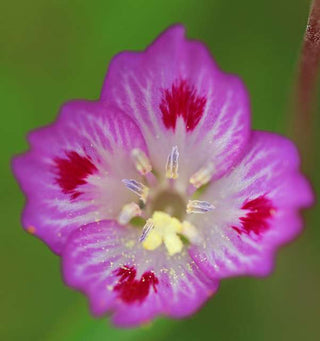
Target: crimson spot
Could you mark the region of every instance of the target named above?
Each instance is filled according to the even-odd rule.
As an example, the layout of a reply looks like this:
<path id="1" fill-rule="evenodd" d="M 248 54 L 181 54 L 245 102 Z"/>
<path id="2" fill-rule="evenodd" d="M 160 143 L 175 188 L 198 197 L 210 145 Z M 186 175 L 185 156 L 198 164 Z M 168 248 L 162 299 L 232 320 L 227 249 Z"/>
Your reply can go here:
<path id="1" fill-rule="evenodd" d="M 174 130 L 176 126 L 176 121 L 179 116 L 182 116 L 186 125 L 186 131 L 192 131 L 196 126 L 199 122 L 203 114 L 206 102 L 206 97 L 198 95 L 196 89 L 188 84 L 186 80 L 179 80 L 172 84 L 172 87 L 168 89 L 164 89 L 162 99 L 160 105 L 160 109 L 162 113 L 162 118 L 165 125 L 168 129 L 171 128 Z"/>
<path id="2" fill-rule="evenodd" d="M 90 156 L 80 156 L 77 152 L 73 151 L 67 151 L 66 154 L 66 158 L 55 158 L 57 176 L 56 180 L 63 192 L 63 193 L 71 195 L 71 199 L 75 199 L 82 193 L 76 190 L 77 187 L 86 183 L 85 179 L 86 179 L 88 175 L 93 174 L 97 169 L 91 161 Z"/>
<path id="3" fill-rule="evenodd" d="M 244 202 L 241 209 L 248 211 L 246 215 L 240 218 L 241 228 L 234 226 L 231 227 L 239 233 L 245 233 L 249 234 L 251 231 L 258 235 L 266 231 L 269 227 L 268 219 L 271 218 L 275 210 L 273 206 L 271 201 L 265 196 L 260 196 L 254 199 Z"/>
<path id="4" fill-rule="evenodd" d="M 120 277 L 117 283 L 114 288 L 115 291 L 119 292 L 119 297 L 125 302 L 130 304 L 136 302 L 142 303 L 143 300 L 148 296 L 151 285 L 154 291 L 154 292 L 158 292 L 156 287 L 159 283 L 158 279 L 153 272 L 149 271 L 145 272 L 141 277 L 140 280 L 135 279 L 136 277 L 136 270 L 134 267 L 124 266 L 117 269 L 114 272 L 116 276 Z"/>

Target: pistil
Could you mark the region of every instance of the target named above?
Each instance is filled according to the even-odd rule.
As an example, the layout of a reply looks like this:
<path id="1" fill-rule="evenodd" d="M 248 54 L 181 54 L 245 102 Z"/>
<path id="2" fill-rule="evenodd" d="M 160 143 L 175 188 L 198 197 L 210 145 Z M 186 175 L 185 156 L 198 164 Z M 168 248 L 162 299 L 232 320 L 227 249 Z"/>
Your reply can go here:
<path id="1" fill-rule="evenodd" d="M 182 232 L 182 223 L 178 219 L 171 216 L 165 213 L 160 211 L 153 212 L 152 218 L 148 220 L 143 230 L 140 240 L 142 239 L 142 244 L 145 249 L 150 250 L 154 250 L 164 243 L 169 255 L 173 255 L 177 253 L 182 251 L 183 244 L 180 238 L 177 234 Z"/>
<path id="2" fill-rule="evenodd" d="M 204 213 L 212 211 L 215 207 L 210 203 L 206 201 L 194 200 L 189 200 L 187 206 L 183 197 L 173 189 L 164 187 L 160 192 L 155 191 L 149 196 L 149 188 L 144 184 L 133 179 L 123 179 L 122 181 L 128 189 L 137 195 L 143 203 L 139 205 L 133 202 L 125 205 L 122 209 L 118 218 L 118 222 L 123 225 L 128 224 L 134 217 L 142 215 L 142 210 L 146 209 L 143 216 L 151 214 L 144 225 L 139 241 L 145 250 L 155 250 L 163 244 L 167 250 L 168 254 L 172 256 L 182 251 L 184 246 L 184 237 L 188 243 L 197 244 L 201 241 L 201 237 L 194 225 L 187 221 L 183 220 L 185 213 Z M 151 181 L 148 181 L 148 177 L 152 175 L 151 171 L 152 169 L 150 162 L 145 153 L 139 149 L 134 149 L 131 153 L 132 158 L 139 173 L 144 176 L 144 180 L 152 187 Z M 179 158 L 178 146 L 174 146 L 169 154 L 166 165 L 166 177 L 172 181 L 178 178 Z M 190 182 L 195 188 L 199 188 L 210 180 L 213 172 L 213 167 L 211 163 L 202 168 L 190 178 Z"/>

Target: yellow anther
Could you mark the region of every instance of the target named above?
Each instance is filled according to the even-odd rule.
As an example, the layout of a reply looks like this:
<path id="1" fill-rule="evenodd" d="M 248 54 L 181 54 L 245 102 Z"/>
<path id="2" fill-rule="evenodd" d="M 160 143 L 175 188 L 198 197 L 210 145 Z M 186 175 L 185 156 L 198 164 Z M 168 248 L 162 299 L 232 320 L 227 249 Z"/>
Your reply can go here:
<path id="1" fill-rule="evenodd" d="M 201 240 L 201 238 L 198 232 L 198 231 L 194 225 L 187 221 L 183 221 L 182 226 L 182 235 L 186 237 L 190 242 L 194 244 L 198 244 Z"/>
<path id="2" fill-rule="evenodd" d="M 205 166 L 201 168 L 195 173 L 192 175 L 189 181 L 194 187 L 198 188 L 206 184 L 210 181 L 215 169 L 214 168 L 213 164 L 210 162 Z"/>
<path id="3" fill-rule="evenodd" d="M 118 217 L 118 223 L 122 225 L 124 225 L 128 223 L 133 217 L 140 216 L 141 214 L 141 210 L 139 206 L 135 203 L 134 202 L 124 205 Z"/>
<path id="4" fill-rule="evenodd" d="M 146 155 L 143 151 L 137 148 L 132 150 L 131 155 L 134 162 L 136 168 L 140 174 L 145 175 L 151 172 L 152 168 L 150 161 Z"/>
<path id="5" fill-rule="evenodd" d="M 151 219 L 148 219 L 140 239 L 144 248 L 148 250 L 153 250 L 157 248 L 164 242 L 165 245 L 170 256 L 182 251 L 183 244 L 180 238 L 177 234 L 182 232 L 182 223 L 177 219 L 171 216 L 166 213 L 159 211 L 155 211 Z"/>
<path id="6" fill-rule="evenodd" d="M 166 177 L 170 179 L 174 179 L 178 178 L 178 162 L 179 156 L 178 147 L 176 146 L 174 146 L 171 151 L 168 157 L 166 167 Z"/>

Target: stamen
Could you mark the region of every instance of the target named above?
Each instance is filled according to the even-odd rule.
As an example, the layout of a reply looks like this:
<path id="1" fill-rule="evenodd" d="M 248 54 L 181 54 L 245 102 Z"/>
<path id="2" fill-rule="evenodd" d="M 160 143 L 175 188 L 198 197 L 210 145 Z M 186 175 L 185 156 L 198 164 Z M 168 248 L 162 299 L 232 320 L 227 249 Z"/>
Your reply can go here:
<path id="1" fill-rule="evenodd" d="M 155 226 L 153 221 L 151 220 L 153 219 L 148 219 L 144 227 L 143 228 L 142 233 L 139 239 L 139 242 L 143 242 L 149 234 L 151 231 L 152 230 L 153 230 Z"/>
<path id="2" fill-rule="evenodd" d="M 215 206 L 206 201 L 193 200 L 189 200 L 188 202 L 186 211 L 188 214 L 193 213 L 205 213 L 211 211 L 215 208 Z"/>
<path id="3" fill-rule="evenodd" d="M 136 168 L 140 174 L 145 175 L 151 172 L 152 168 L 150 161 L 146 155 L 143 151 L 137 148 L 136 148 L 132 150 L 131 155 L 134 162 Z"/>
<path id="4" fill-rule="evenodd" d="M 118 219 L 118 223 L 122 225 L 124 225 L 128 223 L 133 217 L 140 216 L 141 214 L 141 210 L 139 206 L 135 203 L 134 202 L 124 205 L 119 215 Z"/>
<path id="5" fill-rule="evenodd" d="M 123 179 L 122 181 L 129 190 L 130 190 L 139 196 L 140 199 L 145 203 L 149 192 L 149 188 L 141 183 L 135 180 L 131 179 Z"/>
<path id="6" fill-rule="evenodd" d="M 192 175 L 189 181 L 194 187 L 198 188 L 208 183 L 210 180 L 214 172 L 214 167 L 212 163 L 210 162 L 205 166 L 201 168 L 195 173 Z"/>
<path id="7" fill-rule="evenodd" d="M 178 178 L 178 162 L 179 156 L 178 147 L 176 146 L 174 146 L 171 151 L 171 152 L 168 157 L 166 167 L 166 177 L 170 179 L 174 179 Z"/>
<path id="8" fill-rule="evenodd" d="M 182 229 L 181 234 L 187 238 L 192 244 L 199 244 L 201 240 L 201 237 L 198 231 L 194 225 L 187 221 L 183 221 L 182 225 Z"/>

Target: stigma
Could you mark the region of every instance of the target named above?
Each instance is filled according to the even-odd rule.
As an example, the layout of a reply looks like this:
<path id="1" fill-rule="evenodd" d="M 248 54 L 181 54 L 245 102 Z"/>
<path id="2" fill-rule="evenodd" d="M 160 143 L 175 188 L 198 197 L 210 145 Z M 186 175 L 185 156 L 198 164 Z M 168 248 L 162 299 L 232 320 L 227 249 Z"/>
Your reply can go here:
<path id="1" fill-rule="evenodd" d="M 152 216 L 152 218 L 148 219 L 143 229 L 142 234 L 139 240 L 142 244 L 143 247 L 147 250 L 154 250 L 164 244 L 170 256 L 172 256 L 182 251 L 184 245 L 181 236 L 183 236 L 191 242 L 193 242 L 200 239 L 197 231 L 195 227 L 190 223 L 185 221 L 181 223 L 177 218 L 173 217 L 168 214 L 161 211 L 155 211 Z"/>

